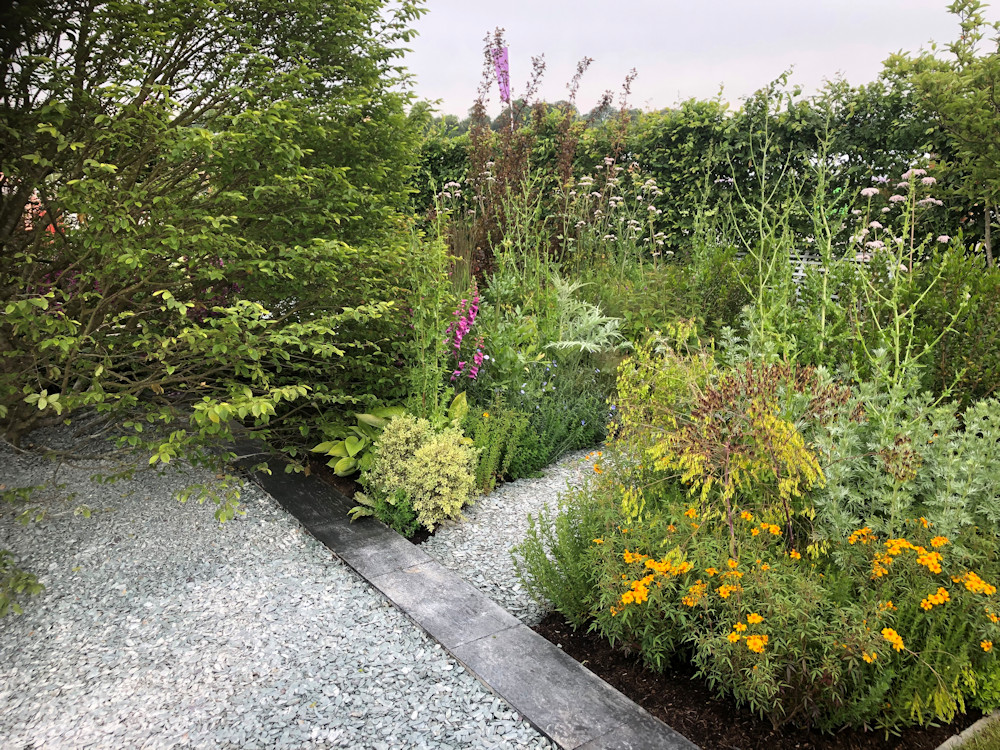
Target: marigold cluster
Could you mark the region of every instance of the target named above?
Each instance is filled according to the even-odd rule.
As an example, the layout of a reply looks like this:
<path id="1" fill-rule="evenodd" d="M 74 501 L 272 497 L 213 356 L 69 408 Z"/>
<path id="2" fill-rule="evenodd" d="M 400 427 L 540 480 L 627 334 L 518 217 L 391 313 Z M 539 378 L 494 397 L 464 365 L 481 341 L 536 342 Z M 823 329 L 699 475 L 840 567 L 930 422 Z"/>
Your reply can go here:
<path id="1" fill-rule="evenodd" d="M 884 628 L 881 632 L 884 639 L 889 642 L 896 651 L 902 651 L 904 648 L 904 643 L 902 638 L 894 629 L 888 628 Z"/>
<path id="2" fill-rule="evenodd" d="M 694 507 L 690 507 L 685 511 L 684 515 L 692 519 L 697 517 L 697 511 Z"/>
<path id="3" fill-rule="evenodd" d="M 748 623 L 753 625 L 762 623 L 764 618 L 760 615 L 755 612 L 750 614 L 747 618 Z"/>
<path id="4" fill-rule="evenodd" d="M 640 604 L 648 600 L 649 584 L 652 583 L 654 576 L 650 574 L 641 579 L 633 581 L 631 585 L 631 589 L 622 594 L 621 601 L 622 605 L 634 604 Z"/>
<path id="5" fill-rule="evenodd" d="M 742 591 L 742 586 L 738 585 L 726 585 L 720 586 L 717 590 L 718 595 L 724 599 L 729 597 L 731 593 Z"/>
<path id="6" fill-rule="evenodd" d="M 746 645 L 749 650 L 756 653 L 762 653 L 769 640 L 768 634 L 758 634 L 754 635 L 746 636 Z"/>
<path id="7" fill-rule="evenodd" d="M 876 660 L 878 655 L 877 652 L 873 652 L 870 654 L 867 652 L 862 652 L 862 659 L 867 663 L 871 664 Z"/>
<path id="8" fill-rule="evenodd" d="M 640 553 L 635 553 L 631 552 L 626 548 L 623 554 L 623 558 L 626 563 L 631 564 L 637 562 L 642 562 L 649 557 Z"/>
<path id="9" fill-rule="evenodd" d="M 708 588 L 707 584 L 705 584 L 699 579 L 696 583 L 689 587 L 687 595 L 682 598 L 682 603 L 689 607 L 695 607 L 705 596 Z"/>
<path id="10" fill-rule="evenodd" d="M 949 592 L 944 587 L 939 587 L 936 593 L 929 596 L 923 599 L 920 604 L 921 608 L 927 611 L 931 610 L 934 606 L 944 604 L 950 600 Z"/>
<path id="11" fill-rule="evenodd" d="M 983 581 L 978 575 L 973 572 L 969 571 L 957 576 L 952 576 L 952 580 L 957 583 L 963 583 L 966 589 L 972 592 L 991 596 L 996 592 L 996 587 Z"/>
<path id="12" fill-rule="evenodd" d="M 692 569 L 693 565 L 689 562 L 685 561 L 676 564 L 665 558 L 659 562 L 648 558 L 644 563 L 646 567 L 663 576 L 671 575 L 676 576 L 683 575 Z"/>
<path id="13" fill-rule="evenodd" d="M 993 646 L 992 641 L 987 640 L 983 640 L 980 645 L 984 652 L 988 652 L 992 650 Z"/>
<path id="14" fill-rule="evenodd" d="M 941 560 L 943 559 L 941 554 L 935 551 L 928 552 L 923 547 L 917 548 L 918 553 L 917 562 L 926 567 L 932 572 L 938 574 L 942 572 Z"/>
<path id="15" fill-rule="evenodd" d="M 941 547 L 949 543 L 948 538 L 943 536 L 936 536 L 931 539 L 931 543 L 932 547 L 937 548 Z"/>
<path id="16" fill-rule="evenodd" d="M 849 544 L 853 545 L 857 543 L 868 544 L 877 541 L 877 537 L 873 532 L 871 528 L 867 526 L 854 532 L 849 536 L 848 541 Z"/>
<path id="17" fill-rule="evenodd" d="M 794 549 L 792 549 L 789 553 L 790 558 L 794 560 L 798 560 L 801 559 L 801 554 Z"/>

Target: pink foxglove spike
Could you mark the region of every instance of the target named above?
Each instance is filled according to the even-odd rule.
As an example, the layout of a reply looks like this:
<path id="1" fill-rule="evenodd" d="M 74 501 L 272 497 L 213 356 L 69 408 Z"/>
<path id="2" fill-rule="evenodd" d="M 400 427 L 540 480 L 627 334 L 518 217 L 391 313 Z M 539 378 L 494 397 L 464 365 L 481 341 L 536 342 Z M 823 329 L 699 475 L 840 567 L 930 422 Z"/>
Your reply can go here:
<path id="1" fill-rule="evenodd" d="M 511 100 L 510 91 L 510 82 L 508 52 L 508 47 L 491 49 L 491 53 L 498 82 L 501 101 L 509 104 Z"/>

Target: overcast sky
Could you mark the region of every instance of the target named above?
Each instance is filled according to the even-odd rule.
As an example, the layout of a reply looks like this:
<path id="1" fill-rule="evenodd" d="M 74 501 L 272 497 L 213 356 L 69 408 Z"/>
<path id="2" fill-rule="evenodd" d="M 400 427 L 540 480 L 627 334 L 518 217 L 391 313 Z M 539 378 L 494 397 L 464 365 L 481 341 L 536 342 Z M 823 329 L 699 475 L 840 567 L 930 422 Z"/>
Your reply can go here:
<path id="1" fill-rule="evenodd" d="M 843 77 L 855 85 L 876 79 L 883 60 L 896 51 L 916 52 L 934 40 L 943 45 L 957 37 L 957 18 L 948 12 L 945 0 L 563 0 L 426 0 L 427 14 L 416 23 L 419 37 L 411 42 L 407 65 L 416 78 L 416 92 L 422 99 L 441 99 L 440 111 L 465 116 L 474 99 L 481 74 L 483 37 L 497 26 L 505 28 L 509 46 L 513 96 L 521 94 L 529 74 L 531 56 L 544 54 L 547 70 L 540 97 L 552 101 L 566 98 L 566 87 L 581 57 L 595 58 L 583 82 L 577 103 L 582 112 L 591 109 L 606 88 L 617 92 L 631 67 L 638 71 L 629 103 L 643 109 L 660 109 L 692 97 L 711 98 L 723 87 L 723 98 L 734 103 L 794 66 L 792 81 L 813 92 L 827 79 Z M 989 20 L 1000 20 L 1000 4 L 986 9 Z M 491 91 L 492 111 L 497 111 L 496 85 Z"/>

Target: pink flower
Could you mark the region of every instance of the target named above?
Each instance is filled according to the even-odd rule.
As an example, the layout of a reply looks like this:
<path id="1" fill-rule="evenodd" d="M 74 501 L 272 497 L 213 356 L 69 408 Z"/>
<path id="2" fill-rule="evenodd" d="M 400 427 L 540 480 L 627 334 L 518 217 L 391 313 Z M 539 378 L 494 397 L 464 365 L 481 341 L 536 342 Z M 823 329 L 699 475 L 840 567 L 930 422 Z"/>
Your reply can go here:
<path id="1" fill-rule="evenodd" d="M 936 184 L 936 179 L 930 176 L 921 178 L 921 184 L 928 186 Z"/>
<path id="2" fill-rule="evenodd" d="M 875 187 L 867 187 L 861 190 L 861 196 L 869 198 L 878 195 L 879 189 Z"/>
<path id="3" fill-rule="evenodd" d="M 946 235 L 941 235 L 937 237 L 937 242 L 942 243 L 947 243 L 951 240 L 950 236 Z"/>
<path id="4" fill-rule="evenodd" d="M 904 202 L 906 199 L 906 197 L 898 194 L 894 194 L 888 199 L 892 203 Z"/>
<path id="5" fill-rule="evenodd" d="M 869 225 L 870 228 L 875 229 L 881 229 L 884 227 L 883 226 L 880 222 L 876 221 L 872 221 Z"/>

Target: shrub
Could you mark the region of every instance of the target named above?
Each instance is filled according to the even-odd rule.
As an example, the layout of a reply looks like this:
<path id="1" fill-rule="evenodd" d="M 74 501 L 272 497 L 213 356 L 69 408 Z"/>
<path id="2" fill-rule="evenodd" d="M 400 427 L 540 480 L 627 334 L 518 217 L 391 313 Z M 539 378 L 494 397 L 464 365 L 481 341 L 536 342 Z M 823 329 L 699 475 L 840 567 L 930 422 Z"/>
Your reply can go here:
<path id="1" fill-rule="evenodd" d="M 416 452 L 407 466 L 408 475 L 406 488 L 421 524 L 432 531 L 441 521 L 458 517 L 462 508 L 472 499 L 475 486 L 474 476 L 477 454 L 475 449 L 464 443 L 461 431 L 449 428 L 443 432 L 432 435 Z"/>
<path id="2" fill-rule="evenodd" d="M 457 428 L 450 428 L 436 434 L 428 421 L 407 414 L 391 418 L 376 444 L 371 469 L 363 475 L 362 482 L 373 491 L 372 503 L 364 503 L 373 510 L 356 512 L 355 517 L 372 512 L 398 530 L 403 529 L 385 519 L 397 519 L 404 529 L 412 522 L 405 509 L 411 507 L 419 524 L 432 531 L 442 520 L 458 517 L 462 507 L 471 500 L 475 483 L 475 469 L 478 452 Z M 391 509 L 377 504 L 387 502 Z"/>
<path id="3" fill-rule="evenodd" d="M 894 727 L 950 720 L 971 702 L 988 710 L 996 704 L 997 662 L 993 645 L 1000 636 L 1000 558 L 995 544 L 1000 524 L 996 487 L 1000 485 L 1000 401 L 981 401 L 965 414 L 963 430 L 953 410 L 913 397 L 902 411 L 886 408 L 892 397 L 864 382 L 849 391 L 809 369 L 743 364 L 742 369 L 721 371 L 687 400 L 670 397 L 671 389 L 650 389 L 647 401 L 664 405 L 653 409 L 641 398 L 619 398 L 622 424 L 646 426 L 646 440 L 626 439 L 640 430 L 625 431 L 598 462 L 588 485 L 568 496 L 555 519 L 547 514 L 533 524 L 515 559 L 528 588 L 579 625 L 587 622 L 614 643 L 639 652 L 648 665 L 662 670 L 673 657 L 691 661 L 710 685 L 779 724 L 790 722 L 832 730 L 846 725 Z M 619 383 L 635 395 L 636 368 L 626 362 Z"/>

